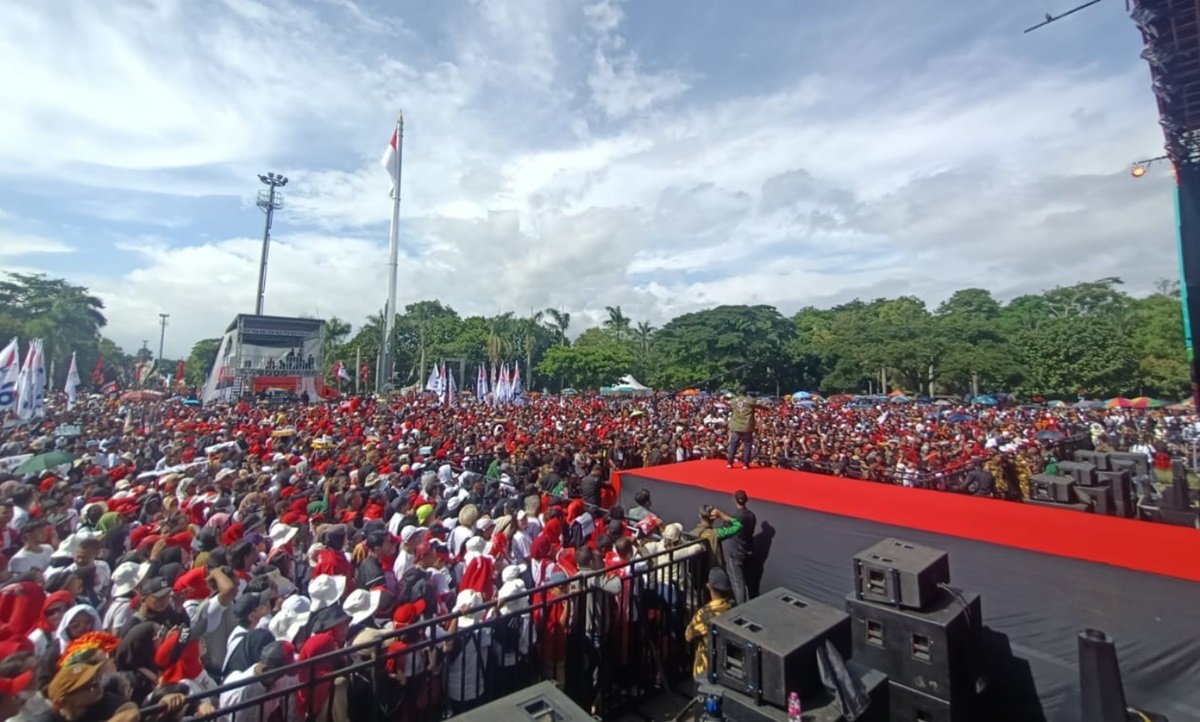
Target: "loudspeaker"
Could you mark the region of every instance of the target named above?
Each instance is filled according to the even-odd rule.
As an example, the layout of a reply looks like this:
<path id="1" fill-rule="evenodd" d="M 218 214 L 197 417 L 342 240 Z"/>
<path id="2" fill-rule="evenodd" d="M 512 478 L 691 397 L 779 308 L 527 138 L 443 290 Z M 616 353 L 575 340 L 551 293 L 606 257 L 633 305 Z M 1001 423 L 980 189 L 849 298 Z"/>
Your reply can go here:
<path id="1" fill-rule="evenodd" d="M 465 713 L 456 716 L 452 719 L 462 722 L 592 722 L 592 716 L 577 705 L 551 682 L 542 682 Z"/>
<path id="2" fill-rule="evenodd" d="M 1110 452 L 1109 457 L 1110 469 L 1115 471 L 1123 469 L 1129 469 L 1132 476 L 1140 476 L 1149 475 L 1151 472 L 1149 460 L 1145 454 L 1125 452 Z"/>
<path id="3" fill-rule="evenodd" d="M 1070 504 L 1075 502 L 1074 481 L 1072 477 L 1057 476 L 1042 474 L 1037 474 L 1030 479 L 1030 501 L 1046 501 Z"/>
<path id="4" fill-rule="evenodd" d="M 1161 503 L 1162 509 L 1185 510 L 1192 509 L 1190 490 L 1188 486 L 1186 470 L 1181 461 L 1175 460 L 1173 467 L 1173 475 L 1171 484 L 1163 490 Z"/>
<path id="5" fill-rule="evenodd" d="M 950 701 L 941 699 L 891 681 L 889 687 L 890 722 L 978 722 L 976 711 L 979 705 L 976 699 Z"/>
<path id="6" fill-rule="evenodd" d="M 948 584 L 950 579 L 948 555 L 943 551 L 888 537 L 854 556 L 854 569 L 857 598 L 915 609 L 921 609 L 937 596 L 940 584 Z"/>
<path id="7" fill-rule="evenodd" d="M 1097 467 L 1090 463 L 1064 461 L 1058 463 L 1058 469 L 1060 474 L 1072 477 L 1078 486 L 1095 486 L 1097 477 Z"/>
<path id="8" fill-rule="evenodd" d="M 1098 480 L 1101 485 L 1109 485 L 1114 503 L 1114 515 L 1126 518 L 1132 518 L 1136 516 L 1136 500 L 1134 495 L 1130 472 L 1125 470 L 1098 472 Z"/>
<path id="9" fill-rule="evenodd" d="M 1126 722 L 1127 709 L 1120 670 L 1114 645 L 1102 631 L 1089 629 L 1079 634 L 1078 641 L 1079 669 L 1082 719 L 1088 722 Z"/>
<path id="10" fill-rule="evenodd" d="M 1094 512 L 1098 514 L 1109 515 L 1115 514 L 1116 507 L 1113 496 L 1112 489 L 1107 485 L 1088 487 L 1076 487 L 1075 491 L 1079 498 L 1081 503 L 1089 504 Z"/>
<path id="11" fill-rule="evenodd" d="M 883 670 L 891 681 L 942 699 L 953 700 L 975 696 L 983 686 L 980 661 L 982 657 L 982 622 L 981 601 L 979 593 L 943 590 L 937 599 L 924 611 L 903 610 L 860 600 L 849 594 L 846 604 L 851 617 L 853 656 L 855 662 Z"/>
<path id="12" fill-rule="evenodd" d="M 1173 525 L 1200 528 L 1200 512 L 1194 509 L 1190 510 L 1172 509 L 1165 506 L 1159 508 L 1162 522 Z"/>
<path id="13" fill-rule="evenodd" d="M 816 659 L 816 648 L 828 638 L 844 659 L 851 656 L 849 616 L 841 611 L 784 588 L 777 588 L 723 614 L 711 622 L 709 640 L 709 681 L 753 697 L 757 703 L 786 707 L 788 695 L 794 691 L 802 695 L 821 688 Z"/>
<path id="14" fill-rule="evenodd" d="M 1098 471 L 1107 471 L 1109 468 L 1109 456 L 1107 453 L 1081 449 L 1074 451 L 1074 462 L 1089 463 L 1094 465 Z"/>
<path id="15" fill-rule="evenodd" d="M 888 722 L 889 711 L 888 688 L 888 677 L 883 672 L 858 664 L 850 659 L 846 664 L 851 676 L 862 683 L 871 701 L 869 707 L 855 722 Z M 788 722 L 787 709 L 757 705 L 754 697 L 726 688 L 721 688 L 722 710 L 725 718 L 731 722 Z M 836 701 L 823 688 L 802 698 L 802 719 L 806 722 L 841 722 L 846 719 L 842 714 Z M 708 690 L 701 689 L 702 694 Z"/>
<path id="16" fill-rule="evenodd" d="M 1093 505 L 1090 503 L 1064 503 L 1052 501 L 1044 501 L 1031 498 L 1025 501 L 1031 505 L 1080 512 L 1093 512 Z"/>

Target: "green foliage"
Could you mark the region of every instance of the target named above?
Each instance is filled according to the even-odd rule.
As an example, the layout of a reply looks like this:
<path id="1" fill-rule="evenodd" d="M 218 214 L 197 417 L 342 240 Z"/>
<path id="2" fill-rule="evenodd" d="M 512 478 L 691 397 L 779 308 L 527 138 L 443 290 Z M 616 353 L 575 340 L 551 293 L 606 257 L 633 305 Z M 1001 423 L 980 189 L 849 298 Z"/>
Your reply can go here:
<path id="1" fill-rule="evenodd" d="M 774 308 L 766 305 L 750 306 L 722 306 L 677 317 L 666 324 L 654 334 L 651 379 L 653 385 L 668 389 L 679 389 L 705 383 L 728 384 L 742 381 L 751 389 L 765 390 L 791 387 L 795 382 L 795 372 L 787 351 L 795 332 L 793 325 Z"/>
<path id="2" fill-rule="evenodd" d="M 612 384 L 629 371 L 634 359 L 634 353 L 626 344 L 614 340 L 609 343 L 594 343 L 570 347 L 558 345 L 548 349 L 535 370 L 544 377 L 559 379 L 564 387 L 573 387 L 583 389 L 593 389 Z"/>
<path id="3" fill-rule="evenodd" d="M 204 385 L 211 372 L 219 351 L 221 340 L 217 338 L 210 339 L 202 339 L 194 344 L 185 362 L 185 368 L 184 375 L 186 383 L 193 387 Z M 337 321 L 336 317 L 330 321 Z"/>

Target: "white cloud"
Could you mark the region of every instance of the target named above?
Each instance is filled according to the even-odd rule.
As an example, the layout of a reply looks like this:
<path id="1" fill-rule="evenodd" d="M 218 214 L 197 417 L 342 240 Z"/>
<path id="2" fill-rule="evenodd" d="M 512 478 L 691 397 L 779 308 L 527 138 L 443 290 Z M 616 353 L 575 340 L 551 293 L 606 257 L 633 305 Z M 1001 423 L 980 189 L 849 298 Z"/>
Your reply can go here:
<path id="1" fill-rule="evenodd" d="M 72 247 L 59 241 L 36 235 L 6 231 L 0 228 L 0 258 L 6 259 L 35 254 L 58 254 L 71 253 L 76 250 Z"/>
<path id="2" fill-rule="evenodd" d="M 647 9 L 613 2 L 462 0 L 427 5 L 418 26 L 351 0 L 298 3 L 238 0 L 200 5 L 162 0 L 123 0 L 60 17 L 49 3 L 17 4 L 0 27 L 0 63 L 22 70 L 0 76 L 9 111 L 0 117 L 0 188 L 67 182 L 106 188 L 103 196 L 80 189 L 77 207 L 109 238 L 141 233 L 163 196 L 227 196 L 231 211 L 249 203 L 258 171 L 277 169 L 291 177 L 271 252 L 267 309 L 276 314 L 339 315 L 356 323 L 383 305 L 388 221 L 387 175 L 377 162 L 397 109 L 407 112 L 402 217 L 401 304 L 436 296 L 466 314 L 565 306 L 580 327 L 612 304 L 658 325 L 670 315 L 717 303 L 772 303 L 785 310 L 866 295 L 917 294 L 933 302 L 958 286 L 983 285 L 1007 295 L 1117 273 L 1136 291 L 1175 271 L 1169 183 L 1158 177 L 1133 183 L 1124 169 L 1162 144 L 1144 67 L 1134 53 L 1108 70 L 1066 57 L 1037 65 L 986 39 L 941 48 L 960 16 L 921 29 L 896 12 L 865 25 L 824 21 L 780 29 L 800 45 L 830 43 L 829 27 L 853 29 L 854 62 L 798 63 L 781 69 L 779 80 L 748 87 L 717 80 L 689 57 L 714 56 L 713 36 L 695 35 L 689 53 L 659 53 L 650 35 L 685 45 L 690 18 L 653 32 L 630 26 Z M 156 329 L 158 311 L 172 313 L 167 348 L 175 356 L 253 306 L 260 243 L 211 224 L 212 198 L 193 218 L 174 204 L 158 240 L 135 240 L 124 270 L 92 276 L 84 260 L 77 274 L 107 300 L 112 335 L 131 348 Z M 34 221 L 43 236 L 56 218 L 6 201 L 6 211 Z M 31 240 L 15 246 L 0 238 L 0 256 L 30 254 Z"/>

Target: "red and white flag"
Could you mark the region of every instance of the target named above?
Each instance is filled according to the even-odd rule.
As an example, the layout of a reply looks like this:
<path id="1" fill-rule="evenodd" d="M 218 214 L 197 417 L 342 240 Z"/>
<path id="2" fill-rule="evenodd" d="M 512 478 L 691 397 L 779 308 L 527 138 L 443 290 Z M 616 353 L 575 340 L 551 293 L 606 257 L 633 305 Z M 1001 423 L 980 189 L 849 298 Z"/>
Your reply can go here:
<path id="1" fill-rule="evenodd" d="M 337 361 L 333 369 L 333 373 L 336 379 L 345 380 L 350 381 L 351 377 L 344 365 L 341 361 Z"/>
<path id="2" fill-rule="evenodd" d="M 392 188 L 394 193 L 399 173 L 398 134 L 398 130 L 394 130 L 390 141 L 380 161 L 381 165 L 387 170 L 392 180 Z"/>

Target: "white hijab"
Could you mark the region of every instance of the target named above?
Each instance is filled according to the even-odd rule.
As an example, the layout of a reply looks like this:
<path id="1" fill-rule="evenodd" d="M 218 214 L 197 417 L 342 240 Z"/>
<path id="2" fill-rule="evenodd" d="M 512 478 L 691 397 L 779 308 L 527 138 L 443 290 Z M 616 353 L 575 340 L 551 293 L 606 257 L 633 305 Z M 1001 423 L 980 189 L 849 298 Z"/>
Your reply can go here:
<path id="1" fill-rule="evenodd" d="M 85 604 L 77 604 L 66 612 L 61 619 L 56 631 L 56 636 L 61 646 L 61 652 L 65 652 L 68 645 L 72 641 L 68 634 L 68 627 L 71 621 L 79 614 L 88 614 L 94 619 L 94 626 L 93 631 L 102 631 L 103 627 L 101 618 L 94 608 Z"/>

